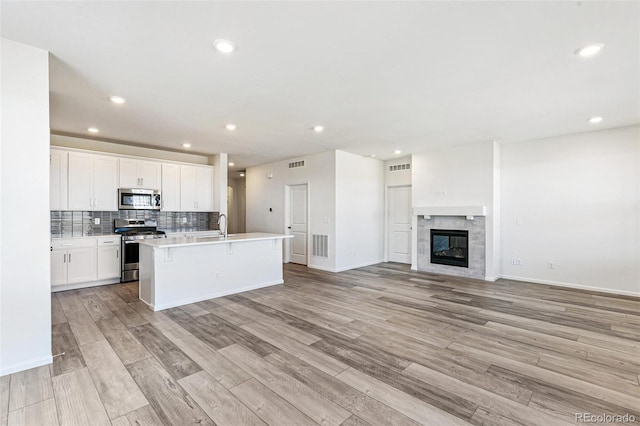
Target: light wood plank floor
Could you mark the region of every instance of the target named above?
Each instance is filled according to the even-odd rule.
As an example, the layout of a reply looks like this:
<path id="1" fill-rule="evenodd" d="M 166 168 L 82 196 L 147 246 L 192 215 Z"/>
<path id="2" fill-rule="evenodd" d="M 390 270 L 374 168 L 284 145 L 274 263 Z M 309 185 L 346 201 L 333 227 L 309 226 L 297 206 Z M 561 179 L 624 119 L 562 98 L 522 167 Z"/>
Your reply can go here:
<path id="1" fill-rule="evenodd" d="M 138 300 L 137 282 L 52 294 L 53 364 L 0 378 L 0 425 L 238 425 L 449 425 L 466 424 L 515 425 L 557 425 L 577 423 L 576 413 L 631 415 L 640 423 L 640 299 L 502 280 L 496 283 L 414 272 L 405 265 L 386 263 L 337 274 L 322 272 L 295 265 L 285 265 L 285 284 L 154 313 Z"/>

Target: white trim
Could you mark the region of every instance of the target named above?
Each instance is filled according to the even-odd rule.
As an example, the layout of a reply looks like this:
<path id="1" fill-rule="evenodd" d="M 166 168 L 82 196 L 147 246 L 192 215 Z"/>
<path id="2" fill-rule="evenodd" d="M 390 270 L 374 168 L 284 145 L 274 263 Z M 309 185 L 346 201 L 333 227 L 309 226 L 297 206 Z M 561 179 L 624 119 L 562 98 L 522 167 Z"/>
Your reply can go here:
<path id="1" fill-rule="evenodd" d="M 599 287 L 589 286 L 578 284 L 567 283 L 545 280 L 514 276 L 506 275 L 499 275 L 498 278 L 500 278 L 537 284 L 541 284 L 555 286 L 560 287 L 571 288 L 594 291 L 613 294 L 640 297 L 640 292 L 634 292 L 622 290 L 618 290 Z"/>
<path id="2" fill-rule="evenodd" d="M 350 265 L 346 267 L 336 268 L 335 272 L 341 272 L 349 270 L 373 265 L 381 263 L 384 263 L 384 260 L 380 259 L 375 261 L 363 262 L 358 264 Z"/>
<path id="3" fill-rule="evenodd" d="M 493 276 L 485 276 L 484 281 L 494 282 L 501 278 L 501 275 L 497 275 Z"/>
<path id="4" fill-rule="evenodd" d="M 69 290 L 99 286 L 120 283 L 120 277 L 96 281 L 78 283 L 52 286 L 51 291 L 52 293 Z"/>
<path id="5" fill-rule="evenodd" d="M 414 207 L 413 212 L 413 216 L 486 216 L 486 206 L 433 206 L 429 207 Z"/>
<path id="6" fill-rule="evenodd" d="M 312 265 L 307 265 L 308 268 L 320 270 L 328 272 L 332 272 L 334 273 L 339 272 L 334 268 L 326 267 L 322 266 Z"/>
<path id="7" fill-rule="evenodd" d="M 153 305 L 146 302 L 144 302 L 155 311 L 157 311 L 175 307 L 193 303 L 239 293 L 285 283 L 283 280 L 275 280 L 275 281 L 264 283 L 221 292 L 217 292 L 194 298 L 185 299 L 158 306 Z"/>
<path id="8" fill-rule="evenodd" d="M 409 258 L 409 262 L 398 262 L 396 263 L 412 264 L 413 257 L 413 229 L 414 225 L 413 216 L 414 216 L 412 207 L 413 197 L 413 188 L 411 184 L 405 184 L 401 185 L 386 185 L 385 190 L 385 195 L 384 206 L 385 204 L 384 215 L 384 262 L 389 262 L 389 228 L 390 198 L 389 194 L 391 189 L 405 188 L 409 189 L 411 194 L 411 204 L 410 208 L 411 220 L 410 231 L 411 237 Z"/>
<path id="9" fill-rule="evenodd" d="M 38 367 L 45 365 L 52 364 L 53 360 L 52 355 L 48 355 L 40 358 L 36 358 L 28 361 L 15 364 L 11 366 L 2 368 L 0 371 L 0 377 L 3 376 L 14 373 Z"/>
<path id="10" fill-rule="evenodd" d="M 310 182 L 308 181 L 298 183 L 284 183 L 284 220 L 283 233 L 291 238 L 294 238 L 289 228 L 290 224 L 290 219 L 291 199 L 290 195 L 292 186 L 305 185 L 307 193 L 306 206 L 307 213 L 306 230 L 307 249 L 306 252 L 306 262 L 304 266 L 309 266 L 311 255 L 311 236 L 310 229 L 311 217 Z M 291 256 L 291 247 L 292 241 L 287 240 L 283 240 L 283 263 L 293 263 L 290 258 Z"/>

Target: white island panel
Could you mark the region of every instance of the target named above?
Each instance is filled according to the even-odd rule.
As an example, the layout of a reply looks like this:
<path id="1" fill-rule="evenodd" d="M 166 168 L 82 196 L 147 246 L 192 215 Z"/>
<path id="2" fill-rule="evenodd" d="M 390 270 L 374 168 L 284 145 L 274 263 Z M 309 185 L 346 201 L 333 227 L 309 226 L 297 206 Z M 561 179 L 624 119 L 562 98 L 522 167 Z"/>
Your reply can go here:
<path id="1" fill-rule="evenodd" d="M 155 311 L 277 284 L 283 283 L 282 239 L 290 236 L 271 234 L 238 234 L 232 238 L 181 239 L 152 240 L 140 244 L 140 298 Z"/>

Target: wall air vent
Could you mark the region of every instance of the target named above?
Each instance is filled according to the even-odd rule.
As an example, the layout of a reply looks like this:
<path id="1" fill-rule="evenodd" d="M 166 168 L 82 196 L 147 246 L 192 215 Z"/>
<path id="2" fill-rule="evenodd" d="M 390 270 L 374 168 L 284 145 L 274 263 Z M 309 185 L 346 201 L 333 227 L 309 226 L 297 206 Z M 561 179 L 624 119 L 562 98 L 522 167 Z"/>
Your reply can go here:
<path id="1" fill-rule="evenodd" d="M 312 237 L 312 256 L 328 258 L 328 235 L 317 235 L 313 234 Z"/>
<path id="2" fill-rule="evenodd" d="M 290 162 L 288 165 L 289 168 L 293 168 L 304 167 L 305 165 L 305 160 L 302 160 L 298 161 Z"/>
<path id="3" fill-rule="evenodd" d="M 406 163 L 406 164 L 402 164 L 390 165 L 389 167 L 389 171 L 392 172 L 397 171 L 410 170 L 411 163 Z"/>

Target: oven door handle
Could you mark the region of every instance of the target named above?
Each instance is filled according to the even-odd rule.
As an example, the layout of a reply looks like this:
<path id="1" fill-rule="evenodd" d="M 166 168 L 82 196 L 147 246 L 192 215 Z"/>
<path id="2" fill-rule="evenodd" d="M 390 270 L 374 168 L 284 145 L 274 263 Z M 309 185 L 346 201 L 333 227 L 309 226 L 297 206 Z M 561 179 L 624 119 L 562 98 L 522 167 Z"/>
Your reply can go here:
<path id="1" fill-rule="evenodd" d="M 136 240 L 132 240 L 134 241 L 124 241 L 125 246 L 127 244 L 136 244 L 140 243 Z"/>

